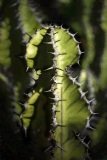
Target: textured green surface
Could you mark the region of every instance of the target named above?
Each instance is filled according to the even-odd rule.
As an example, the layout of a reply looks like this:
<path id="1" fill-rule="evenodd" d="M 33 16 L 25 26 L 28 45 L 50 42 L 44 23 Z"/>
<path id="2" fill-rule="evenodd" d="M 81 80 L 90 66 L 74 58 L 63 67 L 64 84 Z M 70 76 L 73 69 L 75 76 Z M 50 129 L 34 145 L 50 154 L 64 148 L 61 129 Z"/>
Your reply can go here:
<path id="1" fill-rule="evenodd" d="M 101 24 L 103 29 L 105 33 L 105 46 L 104 51 L 101 62 L 101 69 L 100 82 L 100 86 L 103 88 L 107 87 L 107 74 L 105 74 L 107 69 L 107 1 L 105 1 L 103 10 L 102 19 L 102 24 Z"/>
<path id="2" fill-rule="evenodd" d="M 34 66 L 34 58 L 37 56 L 38 52 L 38 47 L 41 42 L 42 42 L 44 34 L 45 35 L 47 31 L 46 29 L 41 29 L 37 31 L 36 34 L 35 33 L 30 41 L 30 43 L 28 43 L 26 50 L 26 55 L 25 56 L 27 63 L 28 68 L 33 68 Z"/>
<path id="3" fill-rule="evenodd" d="M 84 9 L 83 12 L 84 12 L 83 17 L 83 22 L 85 29 L 86 40 L 86 44 L 85 44 L 87 49 L 85 50 L 86 54 L 85 52 L 86 57 L 84 62 L 83 63 L 84 67 L 87 68 L 88 66 L 93 60 L 95 53 L 94 38 L 93 29 L 91 24 L 90 23 L 90 18 L 92 10 L 94 0 L 91 0 L 87 2 L 86 0 L 83 0 Z"/>
<path id="4" fill-rule="evenodd" d="M 9 19 L 8 18 L 6 19 L 1 23 L 0 30 L 0 65 L 1 65 L 9 67 L 11 63 L 10 54 L 10 48 L 11 42 L 9 38 L 9 36 L 10 32 L 9 34 L 10 28 Z"/>
<path id="5" fill-rule="evenodd" d="M 56 100 L 59 99 L 58 103 L 56 103 L 56 110 L 61 111 L 56 113 L 56 120 L 59 125 L 62 125 L 62 127 L 60 126 L 56 128 L 55 133 L 55 138 L 57 142 L 63 149 L 57 148 L 55 152 L 55 158 L 58 160 L 62 159 L 66 160 L 77 159 L 83 159 L 81 158 L 85 156 L 85 149 L 83 145 L 76 139 L 75 138 L 73 134 L 73 131 L 77 132 L 84 128 L 84 127 L 86 123 L 86 118 L 89 114 L 87 106 L 84 100 L 82 99 L 78 89 L 79 89 L 79 85 L 76 85 L 77 81 L 74 80 L 74 85 L 73 83 L 70 79 L 70 78 L 66 73 L 65 69 L 71 65 L 71 66 L 79 61 L 79 56 L 78 44 L 75 40 L 74 35 L 70 35 L 70 33 L 65 30 L 64 29 L 59 27 L 54 27 L 56 28 L 52 28 L 51 33 L 52 40 L 54 51 L 56 55 L 54 59 L 55 60 L 56 68 L 60 69 L 56 69 L 56 73 L 55 78 L 56 83 L 55 85 L 56 89 L 54 92 L 54 94 L 56 98 Z M 61 83 L 62 84 L 57 84 L 57 83 Z"/>
<path id="6" fill-rule="evenodd" d="M 56 145 L 55 150 L 53 145 L 53 148 L 50 152 L 54 149 L 55 158 L 58 160 L 62 158 L 65 160 L 77 159 L 81 159 L 86 156 L 85 147 L 79 140 L 75 138 L 74 132 L 81 132 L 84 128 L 86 124 L 89 113 L 86 103 L 84 99 L 85 94 L 82 98 L 79 91 L 80 85 L 74 77 L 70 77 L 69 73 L 69 67 L 76 63 L 79 63 L 79 60 L 81 53 L 78 42 L 76 40 L 73 34 L 70 34 L 70 32 L 63 28 L 56 26 L 50 26 L 46 36 L 46 29 L 41 29 L 36 32 L 28 44 L 27 43 L 26 56 L 27 66 L 31 68 L 36 71 L 41 71 L 41 72 L 37 80 L 38 82 L 37 86 L 35 87 L 34 92 L 31 97 L 26 103 L 25 111 L 21 114 L 25 116 L 22 118 L 24 122 L 24 128 L 27 124 L 27 127 L 31 126 L 31 128 L 37 132 L 38 139 L 37 143 L 41 148 L 45 145 L 49 143 L 52 139 L 46 142 L 45 132 L 48 127 L 48 133 L 53 130 L 55 133 L 51 133 L 51 137 L 55 137 Z M 26 115 L 35 116 L 30 125 L 30 120 L 26 118 Z M 47 46 L 47 44 L 45 43 L 49 43 L 50 49 L 48 48 L 45 50 L 40 50 L 41 47 Z M 51 42 L 44 42 L 43 38 L 50 39 Z M 46 90 L 50 90 L 50 92 L 42 92 Z M 43 54 L 45 54 L 46 59 L 44 60 Z M 52 128 L 47 126 L 52 124 Z M 28 62 L 32 60 L 33 64 Z M 41 144 L 41 138 L 44 143 Z M 49 123 L 45 122 L 48 120 Z M 75 150 L 75 152 L 73 151 L 70 150 Z M 46 65 L 46 70 L 45 68 Z"/>
<path id="7" fill-rule="evenodd" d="M 38 28 L 40 28 L 40 25 L 37 21 L 34 14 L 29 5 L 28 0 L 21 0 L 19 4 L 18 10 L 19 10 L 18 14 L 19 12 L 19 19 L 20 25 L 22 29 L 23 33 L 26 33 L 30 35 L 34 34 L 35 30 Z M 27 40 L 29 38 L 26 34 L 24 37 L 24 40 Z"/>

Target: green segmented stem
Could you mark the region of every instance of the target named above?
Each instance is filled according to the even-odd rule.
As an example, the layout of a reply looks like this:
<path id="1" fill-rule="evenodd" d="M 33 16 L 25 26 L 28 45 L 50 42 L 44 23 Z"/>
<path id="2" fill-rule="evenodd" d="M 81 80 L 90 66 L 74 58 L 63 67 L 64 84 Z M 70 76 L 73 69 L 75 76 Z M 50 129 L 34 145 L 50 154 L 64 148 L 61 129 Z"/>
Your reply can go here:
<path id="1" fill-rule="evenodd" d="M 79 85 L 75 77 L 71 80 L 74 80 L 74 85 L 71 81 L 65 70 L 66 68 L 67 67 L 76 63 L 78 63 L 79 59 L 79 52 L 78 48 L 79 46 L 74 37 L 74 35 L 72 35 L 62 28 L 58 27 L 53 28 L 52 26 L 51 33 L 52 42 L 55 54 L 56 54 L 54 59 L 56 66 L 56 72 L 55 79 L 56 83 L 55 85 L 56 89 L 54 92 L 54 94 L 56 98 L 56 101 L 58 98 L 58 102 L 56 105 L 56 110 L 61 111 L 56 113 L 56 121 L 57 125 L 59 125 L 55 131 L 55 138 L 60 147 L 56 149 L 55 154 L 55 158 L 58 160 L 62 159 L 63 160 L 78 159 L 82 159 L 85 153 L 84 146 L 77 141 L 75 138 L 72 131 L 80 131 L 84 128 L 86 121 L 86 117 L 88 116 L 89 112 L 88 113 L 86 102 L 82 99 L 80 94 L 78 90 L 79 89 Z M 59 148 L 61 147 L 62 149 Z"/>
<path id="2" fill-rule="evenodd" d="M 28 68 L 33 68 L 34 66 L 34 58 L 37 56 L 38 52 L 38 47 L 41 42 L 42 42 L 43 38 L 47 31 L 46 29 L 42 29 L 38 30 L 36 34 L 35 33 L 30 41 L 31 42 L 27 44 L 26 53 L 26 55 L 25 56 Z"/>
<path id="3" fill-rule="evenodd" d="M 27 101 L 27 103 L 25 105 L 25 109 L 23 113 L 21 115 L 21 119 L 22 117 L 23 124 L 25 128 L 25 131 L 29 126 L 31 121 L 30 117 L 31 119 L 34 112 L 34 104 L 37 100 L 40 95 L 40 93 L 33 91 L 36 93 L 32 93 L 32 94 Z"/>
<path id="4" fill-rule="evenodd" d="M 30 68 L 37 73 L 38 71 L 41 72 L 37 79 L 38 83 L 34 89 L 34 93 L 30 95 L 30 99 L 26 103 L 25 110 L 22 114 L 22 119 L 24 123 L 24 127 L 29 128 L 30 126 L 31 132 L 35 131 L 35 137 L 37 140 L 38 147 L 42 148 L 47 147 L 43 153 L 47 155 L 48 159 L 51 152 L 54 152 L 54 157 L 55 155 L 56 160 L 70 160 L 77 159 L 79 160 L 86 155 L 85 151 L 85 147 L 78 138 L 75 137 L 74 132 L 81 132 L 84 128 L 86 124 L 87 120 L 87 116 L 90 114 L 87 107 L 88 100 L 87 100 L 85 95 L 80 88 L 80 84 L 75 77 L 70 76 L 70 72 L 69 67 L 76 63 L 79 63 L 79 58 L 82 53 L 80 49 L 78 41 L 75 39 L 75 35 L 71 34 L 67 30 L 57 26 L 50 26 L 46 29 L 41 29 L 36 32 L 29 42 L 26 47 L 26 54 L 25 56 L 28 68 Z M 48 41 L 50 38 L 50 42 L 44 42 L 45 37 Z M 46 46 L 46 49 L 40 50 L 41 44 L 44 49 Z M 26 116 L 33 117 L 30 121 Z M 54 138 L 55 144 L 52 143 Z M 49 135 L 46 138 L 46 133 Z M 41 139 L 43 143 L 41 145 Z"/>
<path id="5" fill-rule="evenodd" d="M 21 114 L 21 119 L 23 123 L 23 127 L 25 130 L 27 136 L 27 131 L 30 130 L 30 136 L 34 138 L 36 142 L 35 142 L 40 152 L 43 159 L 49 159 L 50 156 L 45 152 L 46 147 L 50 146 L 49 145 L 48 134 L 49 136 L 49 131 L 51 127 L 50 125 L 52 120 L 51 121 L 50 101 L 49 96 L 50 98 L 52 93 L 48 93 L 44 91 L 46 91 L 50 88 L 51 84 L 51 80 L 53 72 L 54 71 L 48 70 L 45 69 L 49 67 L 52 65 L 52 55 L 49 55 L 51 54 L 47 52 L 47 45 L 44 45 L 45 37 L 47 37 L 46 35 L 47 29 L 43 28 L 39 30 L 34 34 L 29 42 L 26 47 L 26 53 L 25 58 L 27 63 L 27 67 L 30 68 L 32 77 L 36 80 L 38 81 L 37 85 L 34 87 L 33 92 L 29 94 L 30 96 L 24 104 L 24 110 Z M 46 48 L 43 47 L 46 46 Z M 45 55 L 46 58 L 44 58 Z M 41 142 L 42 140 L 42 144 Z"/>

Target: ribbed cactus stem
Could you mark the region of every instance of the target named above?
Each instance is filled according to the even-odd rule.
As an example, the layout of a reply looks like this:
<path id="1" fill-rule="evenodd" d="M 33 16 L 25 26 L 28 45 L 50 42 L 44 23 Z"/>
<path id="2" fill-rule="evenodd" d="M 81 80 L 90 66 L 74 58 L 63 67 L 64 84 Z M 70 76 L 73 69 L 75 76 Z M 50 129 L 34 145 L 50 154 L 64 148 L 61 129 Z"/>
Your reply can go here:
<path id="1" fill-rule="evenodd" d="M 86 156 L 85 150 L 88 145 L 81 138 L 80 134 L 85 127 L 90 128 L 87 118 L 90 114 L 93 114 L 92 105 L 92 100 L 88 100 L 86 96 L 86 92 L 82 92 L 81 85 L 78 81 L 78 75 L 74 77 L 71 73 L 75 75 L 73 70 L 73 65 L 78 64 L 79 66 L 80 57 L 83 52 L 82 52 L 80 48 L 79 43 L 75 38 L 75 34 L 72 34 L 67 30 L 62 27 L 58 26 L 49 26 L 49 27 L 38 30 L 31 38 L 29 42 L 26 47 L 26 54 L 25 56 L 27 64 L 27 67 L 31 69 L 34 73 L 40 72 L 37 79 L 37 86 L 34 87 L 34 94 L 32 94 L 26 103 L 27 108 L 25 107 L 23 114 L 22 120 L 24 123 L 24 128 L 27 123 L 27 129 L 31 128 L 31 130 L 36 132 L 35 139 L 38 135 L 37 145 L 44 151 L 44 155 L 48 158 L 53 155 L 57 160 L 64 159 L 62 160 L 80 159 Z M 26 114 L 36 118 L 33 120 L 31 117 L 31 121 L 26 119 Z M 47 47 L 46 50 L 40 50 L 41 44 L 43 48 Z M 48 134 L 47 139 L 45 136 L 45 132 L 49 133 Z M 33 103 L 29 103 L 31 102 L 33 97 L 35 97 Z M 40 139 L 42 139 L 44 143 L 41 144 Z M 49 41 L 44 42 L 45 38 Z M 40 130 L 40 134 L 36 131 Z M 42 115 L 42 121 L 40 119 Z M 32 109 L 28 110 L 29 107 Z M 46 54 L 46 59 L 44 58 Z"/>

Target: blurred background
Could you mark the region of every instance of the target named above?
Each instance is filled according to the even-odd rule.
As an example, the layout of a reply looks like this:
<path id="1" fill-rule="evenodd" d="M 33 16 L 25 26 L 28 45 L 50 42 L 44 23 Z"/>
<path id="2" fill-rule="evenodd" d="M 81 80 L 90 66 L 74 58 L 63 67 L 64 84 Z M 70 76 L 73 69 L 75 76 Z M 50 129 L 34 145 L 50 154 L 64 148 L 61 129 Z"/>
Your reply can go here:
<path id="1" fill-rule="evenodd" d="M 81 50 L 84 52 L 81 59 L 81 66 L 80 81 L 84 90 L 88 90 L 90 98 L 95 97 L 96 103 L 94 107 L 94 111 L 100 114 L 92 117 L 92 124 L 95 129 L 89 134 L 92 140 L 91 153 L 92 160 L 107 160 L 107 0 L 41 0 L 0 0 L 0 152 L 1 160 L 8 159 L 12 159 L 12 155 L 16 154 L 15 150 L 19 150 L 24 147 L 21 143 L 21 146 L 15 145 L 21 140 L 20 136 L 16 122 L 19 116 L 14 116 L 13 111 L 20 111 L 20 104 L 18 103 L 26 89 L 30 87 L 30 75 L 26 71 L 26 63 L 23 57 L 24 57 L 26 48 L 26 44 L 30 36 L 38 29 L 42 26 L 49 25 L 60 25 L 65 28 L 69 29 L 70 33 L 76 33 L 75 37 L 80 43 Z M 18 132 L 17 136 L 14 137 L 14 132 Z"/>

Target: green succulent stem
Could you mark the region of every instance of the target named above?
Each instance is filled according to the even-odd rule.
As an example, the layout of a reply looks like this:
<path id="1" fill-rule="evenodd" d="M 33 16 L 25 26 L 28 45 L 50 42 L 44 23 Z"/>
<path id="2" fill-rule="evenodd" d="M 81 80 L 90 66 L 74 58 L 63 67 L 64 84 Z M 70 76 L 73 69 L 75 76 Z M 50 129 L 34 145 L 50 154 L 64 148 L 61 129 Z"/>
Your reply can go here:
<path id="1" fill-rule="evenodd" d="M 82 91 L 80 87 L 81 86 L 76 77 L 71 77 L 70 73 L 74 72 L 69 68 L 75 64 L 79 64 L 80 57 L 82 53 L 79 46 L 79 42 L 75 38 L 75 34 L 71 34 L 68 30 L 58 26 L 48 26 L 50 27 L 40 29 L 34 34 L 29 42 L 26 47 L 26 53 L 25 58 L 26 56 L 27 67 L 31 69 L 31 72 L 35 70 L 36 74 L 40 70 L 41 72 L 37 79 L 38 83 L 34 90 L 34 94 L 32 94 L 27 102 L 28 106 L 22 114 L 27 115 L 31 113 L 30 116 L 33 115 L 35 116 L 35 120 L 30 120 L 32 121 L 27 120 L 25 116 L 22 118 L 23 122 L 27 123 L 27 129 L 31 123 L 32 130 L 40 130 L 42 134 L 39 134 L 39 138 L 43 140 L 44 144 L 41 145 L 38 138 L 38 144 L 42 149 L 46 144 L 47 146 L 44 153 L 49 156 L 49 153 L 54 153 L 55 158 L 58 160 L 62 159 L 64 160 L 77 159 L 81 159 L 86 156 L 85 147 L 82 142 L 78 139 L 76 139 L 74 133 L 81 132 L 84 128 L 87 122 L 87 116 L 90 115 L 87 105 L 89 102 L 85 95 L 85 92 Z M 41 44 L 43 46 L 50 46 L 50 51 L 46 50 L 42 50 L 40 53 Z M 46 113 L 41 110 L 47 104 L 49 115 L 48 113 L 46 118 L 45 116 Z M 50 133 L 50 137 L 51 138 L 47 137 L 47 143 L 46 140 L 45 133 L 48 127 L 48 134 Z M 43 54 L 46 54 L 46 61 L 44 61 L 44 57 Z M 44 42 L 45 37 L 50 42 Z M 31 107 L 29 101 L 29 100 L 33 102 Z M 29 106 L 31 108 L 31 112 L 28 111 Z M 46 119 L 50 120 L 47 125 Z M 40 120 L 40 117 L 42 117 L 43 121 Z M 43 66 L 47 66 L 46 70 Z M 33 101 L 31 97 L 35 97 Z M 41 102 L 38 102 L 40 98 Z M 70 152 L 74 149 L 75 151 Z M 42 97 L 44 97 L 44 102 Z M 32 110 L 33 106 L 35 108 Z M 38 101 L 36 97 L 38 97 Z M 37 110 L 36 112 L 33 110 Z"/>

